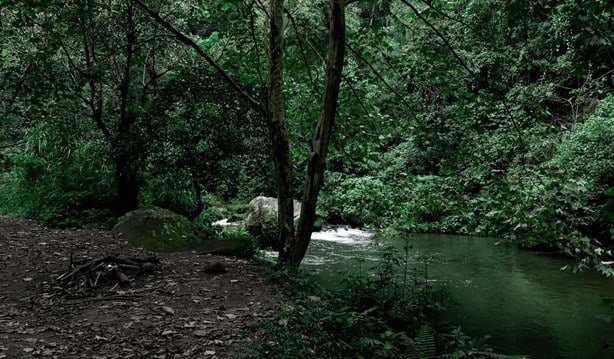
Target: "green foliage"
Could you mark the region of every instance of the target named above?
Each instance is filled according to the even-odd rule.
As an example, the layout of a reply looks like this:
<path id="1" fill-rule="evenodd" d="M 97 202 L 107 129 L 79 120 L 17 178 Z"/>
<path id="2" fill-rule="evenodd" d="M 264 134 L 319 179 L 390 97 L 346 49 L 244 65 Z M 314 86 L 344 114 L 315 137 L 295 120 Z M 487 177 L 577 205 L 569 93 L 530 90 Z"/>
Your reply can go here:
<path id="1" fill-rule="evenodd" d="M 546 248 L 571 254 L 607 273 L 610 259 L 605 247 L 613 239 L 612 202 L 612 139 L 611 60 L 605 55 L 611 45 L 612 29 L 605 25 L 611 12 L 603 1 L 590 1 L 582 7 L 570 0 L 553 4 L 531 1 L 522 4 L 491 1 L 465 1 L 446 3 L 435 2 L 419 11 L 441 32 L 455 52 L 434 37 L 432 29 L 420 21 L 412 10 L 402 4 L 391 5 L 388 22 L 370 21 L 372 31 L 359 33 L 354 41 L 361 44 L 358 51 L 373 67 L 364 64 L 358 56 L 350 57 L 348 78 L 363 80 L 354 84 L 353 92 L 365 100 L 348 101 L 347 119 L 343 126 L 343 144 L 331 166 L 338 172 L 325 192 L 324 206 L 335 219 L 350 211 L 355 192 L 339 178 L 368 178 L 369 188 L 381 188 L 385 198 L 377 203 L 366 202 L 362 208 L 367 223 L 383 226 L 393 223 L 414 231 L 456 233 L 505 237 L 523 246 Z M 365 107 L 370 111 L 376 128 L 360 122 Z M 370 134 L 375 145 L 363 143 Z M 384 203 L 388 211 L 378 211 L 379 203 Z M 379 91 L 370 86 L 374 83 L 387 90 Z M 393 115 L 394 122 L 385 121 L 385 115 Z"/>
<path id="2" fill-rule="evenodd" d="M 404 331 L 412 337 L 418 334 L 419 330 L 432 314 L 445 308 L 449 302 L 449 298 L 446 288 L 433 289 L 429 283 L 426 272 L 416 267 L 414 263 L 410 263 L 410 243 L 406 240 L 404 253 L 400 253 L 393 247 L 384 248 L 380 253 L 382 259 L 364 275 L 349 275 L 345 281 L 345 288 L 338 293 L 346 304 L 356 311 L 368 311 L 379 318 L 382 318 L 394 331 Z"/>
<path id="3" fill-rule="evenodd" d="M 3 206 L 5 212 L 33 217 L 56 225 L 107 225 L 112 222 L 111 213 L 134 208 L 138 194 L 141 205 L 158 205 L 192 217 L 200 211 L 199 194 L 213 193 L 226 199 L 237 197 L 247 198 L 274 188 L 273 181 L 265 181 L 273 168 L 268 163 L 267 133 L 264 119 L 239 99 L 219 75 L 204 66 L 199 58 L 169 36 L 160 36 L 160 29 L 150 17 L 133 4 L 118 1 L 66 4 L 51 0 L 46 2 L 13 2 L 2 9 L 0 69 L 0 115 L 3 119 L 0 131 L 0 148 L 10 148 L 41 131 L 50 141 L 58 141 L 56 151 L 72 151 L 69 158 L 27 150 L 24 158 L 18 159 L 20 147 L 12 148 L 10 163 L 1 156 L 5 199 Z M 247 12 L 252 11 L 239 1 L 214 5 L 166 3 L 156 7 L 170 22 L 197 36 L 225 68 L 246 63 L 244 38 L 249 35 Z M 261 85 L 251 69 L 239 69 L 236 77 L 256 98 Z M 84 164 L 99 169 L 93 179 L 89 172 L 78 168 Z M 20 179 L 34 171 L 43 179 L 35 181 Z M 21 193 L 29 193 L 37 198 L 20 208 L 26 196 Z M 76 159 L 74 150 L 94 147 Z M 134 42 L 131 54 L 128 39 Z M 98 189 L 84 188 L 83 183 Z"/>
<path id="4" fill-rule="evenodd" d="M 589 180 L 596 191 L 601 191 L 614 184 L 614 144 L 612 140 L 614 136 L 614 96 L 609 96 L 601 101 L 594 113 L 585 122 L 577 124 L 573 129 L 564 134 L 561 144 L 557 147 L 557 152 L 551 163 L 554 167 L 562 169 L 571 175 Z"/>
<path id="5" fill-rule="evenodd" d="M 442 308 L 448 298 L 445 290 L 434 290 L 421 272 L 410 271 L 409 245 L 406 251 L 400 254 L 390 248 L 382 250 L 379 264 L 362 275 L 348 276 L 337 291 L 331 292 L 323 290 L 307 278 L 276 271 L 270 273 L 272 282 L 277 284 L 290 296 L 291 304 L 285 305 L 280 320 L 259 322 L 252 347 L 242 355 L 248 358 L 281 357 L 286 358 L 421 358 L 435 353 L 438 348 L 434 331 L 428 323 L 429 314 Z"/>
<path id="6" fill-rule="evenodd" d="M 614 239 L 614 201 L 611 194 L 614 190 L 614 144 L 612 140 L 614 136 L 614 96 L 609 96 L 600 103 L 593 115 L 589 116 L 585 122 L 579 124 L 565 134 L 555 156 L 551 162 L 551 166 L 561 169 L 566 176 L 579 178 L 586 182 L 589 191 L 585 199 L 596 213 L 593 221 L 587 223 L 590 232 L 601 239 Z"/>
<path id="7" fill-rule="evenodd" d="M 485 352 L 487 349 L 484 342 L 487 338 L 476 339 L 469 336 L 462 332 L 461 327 L 453 329 L 450 333 L 442 335 L 443 342 L 446 349 L 453 349 L 453 351 L 443 355 L 442 358 L 447 359 L 462 359 L 470 357 L 472 352 Z"/>
<path id="8" fill-rule="evenodd" d="M 567 236 L 572 234 L 589 221 L 592 215 L 590 207 L 586 207 L 587 189 L 586 182 L 581 179 L 562 179 L 537 172 L 529 174 L 525 171 L 508 174 L 508 183 L 513 194 L 509 200 L 507 210 L 503 209 L 502 215 L 507 218 L 506 222 L 510 227 L 507 232 L 513 239 L 517 239 L 526 246 L 543 245 L 549 244 L 553 247 L 564 244 Z"/>
<path id="9" fill-rule="evenodd" d="M 237 248 L 233 248 L 234 254 L 244 258 L 253 258 L 256 254 L 259 248 L 257 239 L 244 229 L 230 227 L 226 227 L 221 230 L 216 232 L 215 240 L 222 241 L 231 241 L 238 244 Z"/>
<path id="10" fill-rule="evenodd" d="M 189 181 L 181 182 L 181 179 L 189 178 L 189 174 L 178 172 L 173 175 L 169 173 L 164 176 L 161 174 L 151 180 L 146 182 L 140 194 L 140 201 L 144 204 L 168 209 L 185 216 L 190 216 L 197 207 L 197 198 L 191 183 Z"/>
<path id="11" fill-rule="evenodd" d="M 187 193 L 195 191 L 195 184 L 208 192 L 227 200 L 235 198 L 250 199 L 256 194 L 271 191 L 271 184 L 266 179 L 272 176 L 272 166 L 269 162 L 268 133 L 263 119 L 244 102 L 237 98 L 228 85 L 224 84 L 220 76 L 206 71 L 200 72 L 196 77 L 192 74 L 196 59 L 190 59 L 178 67 L 174 78 L 167 79 L 163 84 L 163 91 L 167 108 L 166 117 L 157 119 L 150 128 L 153 152 L 149 159 L 145 173 L 146 181 L 152 181 L 154 186 L 162 185 L 171 191 Z M 185 199 L 178 198 L 178 202 L 173 206 L 186 208 Z"/>
<path id="12" fill-rule="evenodd" d="M 69 129 L 49 123 L 38 126 L 30 135 L 26 143 L 20 148 L 15 149 L 7 155 L 11 164 L 9 172 L 0 177 L 0 211 L 12 215 L 33 218 L 49 225 L 62 226 L 100 226 L 109 227 L 114 221 L 110 211 L 110 205 L 114 199 L 112 170 L 106 160 L 107 148 L 99 138 L 91 137 L 77 144 Z"/>
<path id="13" fill-rule="evenodd" d="M 335 129 L 327 161 L 327 179 L 319 209 L 330 222 L 383 227 L 393 224 L 418 231 L 504 236 L 524 246 L 554 248 L 586 258 L 599 267 L 610 261 L 605 250 L 614 236 L 613 166 L 612 31 L 610 4 L 604 0 L 547 2 L 532 0 L 521 2 L 482 1 L 430 2 L 417 6 L 427 25 L 406 3 L 387 1 L 369 3 L 353 2 L 347 6 L 347 53 Z M 228 83 L 192 51 L 166 35 L 138 6 L 129 17 L 130 3 L 116 1 L 67 4 L 53 0 L 42 2 L 7 1 L 2 11 L 0 66 L 0 211 L 32 217 L 54 225 L 108 225 L 122 204 L 120 188 L 126 187 L 139 195 L 139 204 L 166 207 L 195 219 L 206 237 L 219 235 L 209 224 L 220 215 L 213 198 L 247 201 L 257 195 L 272 195 L 276 192 L 266 118 L 239 97 Z M 208 4 L 190 1 L 150 4 L 178 29 L 192 37 L 249 95 L 261 100 L 266 92 L 266 13 L 253 3 L 234 0 Z M 286 111 L 295 172 L 304 171 L 323 84 L 322 54 L 326 51 L 326 1 L 288 1 L 285 77 Z M 135 45 L 128 64 L 127 44 L 131 20 Z M 296 180 L 295 194 L 303 190 Z"/>
<path id="14" fill-rule="evenodd" d="M 391 194 L 391 188 L 384 184 L 380 179 L 369 176 L 344 178 L 333 174 L 328 175 L 333 178 L 328 182 L 327 187 L 324 191 L 323 199 L 320 208 L 332 222 L 348 223 L 354 225 L 370 225 L 377 224 L 381 218 L 389 217 L 391 215 L 390 211 L 393 205 Z"/>

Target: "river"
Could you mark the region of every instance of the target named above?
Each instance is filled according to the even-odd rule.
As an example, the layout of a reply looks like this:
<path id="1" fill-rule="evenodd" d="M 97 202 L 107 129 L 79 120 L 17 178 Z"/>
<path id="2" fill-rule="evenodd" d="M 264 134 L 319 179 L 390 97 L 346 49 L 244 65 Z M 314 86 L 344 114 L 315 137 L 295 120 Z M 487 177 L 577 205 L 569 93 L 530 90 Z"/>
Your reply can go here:
<path id="1" fill-rule="evenodd" d="M 429 279 L 435 284 L 446 284 L 459 303 L 446 312 L 443 319 L 462 327 L 464 332 L 475 337 L 491 335 L 487 343 L 498 352 L 508 354 L 525 354 L 535 358 L 614 358 L 614 349 L 603 349 L 605 343 L 614 344 L 614 313 L 603 304 L 603 297 L 614 297 L 614 281 L 594 273 L 570 274 L 559 269 L 570 263 L 569 259 L 537 254 L 510 246 L 496 244 L 496 240 L 488 238 L 436 235 L 417 235 L 411 237 L 411 259 L 417 265 L 423 267 L 426 260 Z M 382 239 L 374 240 L 371 232 L 341 227 L 336 227 L 312 234 L 312 241 L 302 266 L 306 270 L 325 287 L 332 287 L 340 280 L 339 272 L 356 272 L 372 266 L 378 261 L 377 247 L 394 246 L 402 250 L 404 240 Z"/>

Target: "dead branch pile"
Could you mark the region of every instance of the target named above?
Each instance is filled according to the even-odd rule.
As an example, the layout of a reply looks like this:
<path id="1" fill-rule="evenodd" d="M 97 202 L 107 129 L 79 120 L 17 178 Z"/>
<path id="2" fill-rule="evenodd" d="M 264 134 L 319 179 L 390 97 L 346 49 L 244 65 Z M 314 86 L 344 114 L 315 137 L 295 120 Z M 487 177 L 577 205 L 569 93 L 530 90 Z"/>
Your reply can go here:
<path id="1" fill-rule="evenodd" d="M 54 290 L 64 295 L 71 297 L 81 297 L 86 296 L 94 289 L 108 285 L 124 287 L 130 285 L 136 276 L 144 274 L 150 274 L 154 272 L 160 262 L 158 258 L 154 257 L 146 257 L 142 258 L 132 257 L 105 256 L 107 257 L 88 261 L 81 265 L 74 264 L 65 272 L 59 275 L 55 280 Z"/>

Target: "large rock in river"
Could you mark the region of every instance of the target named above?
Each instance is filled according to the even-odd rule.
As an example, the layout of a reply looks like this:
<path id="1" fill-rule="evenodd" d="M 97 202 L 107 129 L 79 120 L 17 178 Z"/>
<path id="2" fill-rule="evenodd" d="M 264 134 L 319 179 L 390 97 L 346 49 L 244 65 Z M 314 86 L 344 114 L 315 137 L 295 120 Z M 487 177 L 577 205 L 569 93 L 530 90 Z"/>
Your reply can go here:
<path id="1" fill-rule="evenodd" d="M 186 218 L 169 210 L 156 207 L 149 207 L 135 210 L 126 214 L 120 218 L 112 231 L 117 236 L 126 240 L 134 245 L 153 251 L 169 251 L 183 249 L 190 243 L 194 243 L 198 241 L 198 237 L 192 223 Z"/>
<path id="2" fill-rule="evenodd" d="M 250 201 L 248 205 L 247 214 L 245 225 L 247 230 L 258 239 L 260 248 L 265 248 L 270 247 L 277 250 L 276 242 L 277 230 L 277 219 L 278 211 L 277 198 L 260 196 Z M 294 199 L 294 219 L 296 220 L 300 215 L 300 202 Z"/>

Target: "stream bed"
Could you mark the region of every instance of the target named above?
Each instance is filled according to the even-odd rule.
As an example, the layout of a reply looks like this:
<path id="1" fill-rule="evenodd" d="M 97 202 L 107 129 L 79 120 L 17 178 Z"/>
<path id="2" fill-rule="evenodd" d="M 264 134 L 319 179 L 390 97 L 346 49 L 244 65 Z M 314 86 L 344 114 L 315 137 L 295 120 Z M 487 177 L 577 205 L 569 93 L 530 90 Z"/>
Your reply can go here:
<path id="1" fill-rule="evenodd" d="M 559 269 L 571 263 L 569 259 L 521 250 L 511 246 L 496 245 L 496 239 L 442 235 L 417 235 L 410 238 L 412 261 L 418 266 L 427 267 L 429 280 L 434 284 L 446 284 L 459 303 L 448 310 L 443 319 L 461 327 L 464 332 L 475 337 L 491 336 L 487 343 L 497 351 L 506 354 L 525 354 L 535 358 L 614 358 L 614 348 L 603 348 L 608 343 L 614 346 L 614 312 L 602 303 L 604 297 L 614 298 L 614 280 L 594 273 L 573 274 Z M 402 250 L 405 239 L 373 239 L 373 233 L 346 227 L 332 227 L 320 232 L 315 232 L 302 266 L 324 287 L 334 287 L 343 276 L 339 272 L 362 272 L 376 264 L 379 257 L 377 247 L 394 246 Z"/>

